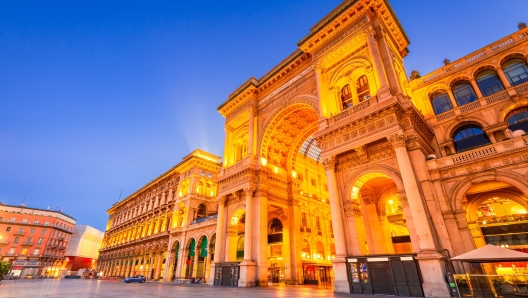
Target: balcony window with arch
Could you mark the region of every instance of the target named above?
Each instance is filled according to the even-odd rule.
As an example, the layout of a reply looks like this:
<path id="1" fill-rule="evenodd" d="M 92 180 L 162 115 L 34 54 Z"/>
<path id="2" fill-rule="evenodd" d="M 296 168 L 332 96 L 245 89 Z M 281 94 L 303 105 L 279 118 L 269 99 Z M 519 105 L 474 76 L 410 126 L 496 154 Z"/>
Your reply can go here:
<path id="1" fill-rule="evenodd" d="M 204 204 L 200 204 L 198 207 L 196 215 L 196 219 L 201 219 L 206 217 L 207 216 L 206 213 L 206 208 Z"/>
<path id="2" fill-rule="evenodd" d="M 475 80 L 483 96 L 489 96 L 504 90 L 504 86 L 497 75 L 494 70 L 486 70 L 478 73 Z"/>
<path id="3" fill-rule="evenodd" d="M 350 85 L 347 84 L 341 89 L 340 94 L 342 105 L 343 110 L 347 109 L 353 106 L 351 90 L 350 89 Z"/>
<path id="4" fill-rule="evenodd" d="M 516 86 L 528 82 L 528 66 L 524 60 L 517 58 L 511 59 L 505 62 L 502 66 L 503 71 L 506 77 L 512 86 Z"/>
<path id="5" fill-rule="evenodd" d="M 358 96 L 358 102 L 362 102 L 370 98 L 370 91 L 369 87 L 368 78 L 364 75 L 359 78 L 358 79 L 356 83 L 356 89 Z"/>
<path id="6" fill-rule="evenodd" d="M 477 100 L 477 97 L 471 85 L 468 81 L 460 81 L 455 83 L 452 87 L 452 91 L 456 101 L 459 106 L 462 106 Z"/>
<path id="7" fill-rule="evenodd" d="M 432 106 L 436 115 L 438 115 L 453 109 L 453 107 L 450 99 L 448 94 L 444 91 L 437 91 L 430 96 Z"/>
<path id="8" fill-rule="evenodd" d="M 508 123 L 510 131 L 523 130 L 528 133 L 528 107 L 522 107 L 509 112 L 505 118 Z"/>
<path id="9" fill-rule="evenodd" d="M 491 143 L 481 127 L 475 124 L 468 124 L 460 127 L 454 131 L 453 136 L 454 143 L 457 154 L 464 151 L 470 150 L 487 145 Z"/>

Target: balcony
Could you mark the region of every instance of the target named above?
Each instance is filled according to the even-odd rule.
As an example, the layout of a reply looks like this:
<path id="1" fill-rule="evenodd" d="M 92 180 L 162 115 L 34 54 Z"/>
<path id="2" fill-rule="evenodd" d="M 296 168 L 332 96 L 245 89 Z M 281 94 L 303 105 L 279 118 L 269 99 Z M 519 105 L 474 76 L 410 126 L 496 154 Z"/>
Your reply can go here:
<path id="1" fill-rule="evenodd" d="M 17 254 L 11 253 L 7 253 L 2 255 L 5 257 L 15 257 L 19 255 Z"/>
<path id="2" fill-rule="evenodd" d="M 0 240 L 0 245 L 6 245 L 10 242 L 8 240 Z"/>
<path id="3" fill-rule="evenodd" d="M 17 231 L 12 234 L 17 235 L 23 236 L 27 233 L 21 231 Z"/>
<path id="4" fill-rule="evenodd" d="M 516 152 L 523 149 L 528 149 L 528 135 L 524 135 L 516 138 L 485 146 L 441 158 L 426 161 L 429 170 L 442 170 L 478 161 L 480 162 L 487 159 L 491 159 L 502 155 L 509 152 Z"/>
<path id="5" fill-rule="evenodd" d="M 20 244 L 23 246 L 33 246 L 34 244 L 34 242 L 24 242 Z"/>
<path id="6" fill-rule="evenodd" d="M 60 250 L 64 250 L 67 248 L 64 246 L 59 246 L 58 249 Z"/>
<path id="7" fill-rule="evenodd" d="M 528 83 L 525 83 L 518 86 L 512 87 L 508 89 L 489 96 L 481 98 L 475 101 L 468 104 L 462 106 L 458 106 L 448 111 L 443 113 L 436 116 L 436 121 L 438 122 L 466 113 L 476 110 L 482 107 L 492 103 L 510 98 L 511 94 L 519 94 L 528 91 Z"/>

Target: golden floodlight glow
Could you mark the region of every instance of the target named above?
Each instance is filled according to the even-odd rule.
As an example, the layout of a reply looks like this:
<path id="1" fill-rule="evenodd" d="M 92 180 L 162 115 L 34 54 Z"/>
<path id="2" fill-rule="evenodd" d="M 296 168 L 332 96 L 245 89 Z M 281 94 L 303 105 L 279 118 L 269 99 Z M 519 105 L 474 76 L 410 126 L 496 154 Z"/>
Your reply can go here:
<path id="1" fill-rule="evenodd" d="M 297 178 L 297 172 L 294 170 L 292 170 L 292 176 L 293 178 Z"/>
<path id="2" fill-rule="evenodd" d="M 231 220 L 231 225 L 236 226 L 238 224 L 239 218 L 237 216 L 233 216 Z"/>
<path id="3" fill-rule="evenodd" d="M 262 157 L 261 158 L 261 164 L 264 166 L 266 166 L 268 161 L 267 160 L 266 158 Z"/>
<path id="4" fill-rule="evenodd" d="M 209 157 L 198 153 L 196 153 L 193 155 L 209 161 L 214 162 L 218 162 L 218 160 L 214 158 Z"/>
<path id="5" fill-rule="evenodd" d="M 273 170 L 274 172 L 274 173 L 278 174 L 279 172 L 279 171 L 278 167 L 275 166 Z"/>
<path id="6" fill-rule="evenodd" d="M 354 185 L 352 189 L 352 193 L 351 195 L 352 199 L 357 200 L 359 188 L 355 186 Z"/>

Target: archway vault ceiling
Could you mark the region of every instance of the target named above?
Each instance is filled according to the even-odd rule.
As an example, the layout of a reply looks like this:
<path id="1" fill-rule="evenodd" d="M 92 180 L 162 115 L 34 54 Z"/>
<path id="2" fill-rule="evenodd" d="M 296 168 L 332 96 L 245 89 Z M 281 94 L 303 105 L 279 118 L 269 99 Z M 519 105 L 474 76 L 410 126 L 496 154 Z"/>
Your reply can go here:
<path id="1" fill-rule="evenodd" d="M 297 109 L 285 115 L 273 128 L 267 148 L 269 162 L 278 165 L 286 169 L 287 165 L 288 154 L 293 146 L 295 145 L 295 141 L 301 133 L 302 134 L 308 127 L 317 126 L 318 115 L 316 111 L 311 108 L 306 107 L 306 108 Z"/>

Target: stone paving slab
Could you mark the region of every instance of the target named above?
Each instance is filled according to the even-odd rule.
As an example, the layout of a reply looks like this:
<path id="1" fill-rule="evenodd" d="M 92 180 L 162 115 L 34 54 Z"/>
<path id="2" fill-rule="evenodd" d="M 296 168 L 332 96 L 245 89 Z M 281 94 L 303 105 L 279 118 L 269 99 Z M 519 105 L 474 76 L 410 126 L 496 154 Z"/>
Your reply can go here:
<path id="1" fill-rule="evenodd" d="M 224 298 L 247 297 L 255 298 L 290 297 L 308 297 L 312 298 L 323 297 L 355 298 L 386 297 L 391 296 L 375 295 L 376 296 L 366 295 L 336 294 L 330 289 L 321 289 L 315 286 L 275 286 L 264 288 L 236 288 L 216 287 L 205 285 L 181 285 L 169 283 L 152 282 L 148 283 L 133 283 L 127 284 L 121 281 L 103 281 L 82 279 L 78 280 L 61 279 L 59 280 L 28 280 L 4 281 L 0 287 L 0 297 L 5 298 L 38 297 L 61 298 L 80 297 L 78 298 L 99 297 L 148 298 L 157 297 L 200 298 L 205 297 Z"/>

